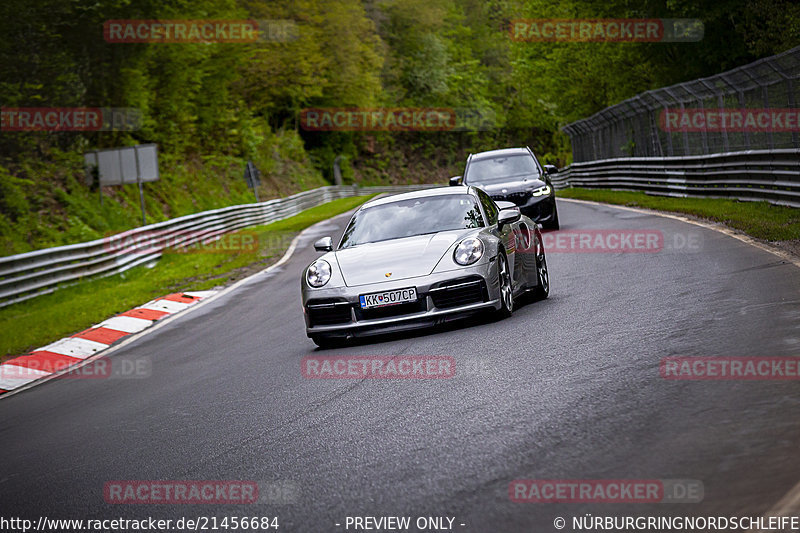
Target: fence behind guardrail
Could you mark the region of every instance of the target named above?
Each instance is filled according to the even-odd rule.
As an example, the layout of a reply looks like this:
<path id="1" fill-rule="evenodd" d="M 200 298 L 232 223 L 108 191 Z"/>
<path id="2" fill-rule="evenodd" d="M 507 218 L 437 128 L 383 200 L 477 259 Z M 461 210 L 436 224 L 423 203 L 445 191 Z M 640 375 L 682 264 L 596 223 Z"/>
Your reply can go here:
<path id="1" fill-rule="evenodd" d="M 581 162 L 630 157 L 663 157 L 686 156 L 754 150 L 800 149 L 800 46 L 786 52 L 716 75 L 645 92 L 564 127 L 572 142 L 573 162 Z"/>

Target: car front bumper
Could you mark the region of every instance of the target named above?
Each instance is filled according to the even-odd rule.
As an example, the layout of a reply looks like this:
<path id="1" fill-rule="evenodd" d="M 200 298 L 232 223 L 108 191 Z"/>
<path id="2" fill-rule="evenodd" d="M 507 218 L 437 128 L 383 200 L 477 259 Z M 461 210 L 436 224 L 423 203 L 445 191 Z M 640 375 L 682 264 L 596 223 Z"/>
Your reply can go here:
<path id="1" fill-rule="evenodd" d="M 480 265 L 419 277 L 359 286 L 313 289 L 303 288 L 303 307 L 307 336 L 354 337 L 433 326 L 461 318 L 487 309 L 498 309 L 500 305 L 496 260 L 494 258 Z M 415 287 L 418 298 L 416 302 L 363 310 L 359 302 L 360 295 L 405 288 Z"/>

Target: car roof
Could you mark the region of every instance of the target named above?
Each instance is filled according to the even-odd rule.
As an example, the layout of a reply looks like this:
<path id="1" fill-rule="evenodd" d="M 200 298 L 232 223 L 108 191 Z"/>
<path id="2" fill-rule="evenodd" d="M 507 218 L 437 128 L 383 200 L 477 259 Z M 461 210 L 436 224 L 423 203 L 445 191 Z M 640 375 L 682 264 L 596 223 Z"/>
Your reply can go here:
<path id="1" fill-rule="evenodd" d="M 472 154 L 471 159 L 475 160 L 479 159 L 499 157 L 517 155 L 528 155 L 529 153 L 528 149 L 524 147 L 518 148 L 510 148 L 500 149 L 488 151 Z"/>
<path id="2" fill-rule="evenodd" d="M 382 197 L 371 200 L 362 205 L 362 208 L 373 207 L 377 205 L 381 205 L 394 202 L 418 198 L 423 198 L 437 196 L 464 194 L 473 194 L 473 187 L 463 186 L 454 187 L 452 186 L 447 186 L 443 187 L 431 188 L 425 189 Z"/>

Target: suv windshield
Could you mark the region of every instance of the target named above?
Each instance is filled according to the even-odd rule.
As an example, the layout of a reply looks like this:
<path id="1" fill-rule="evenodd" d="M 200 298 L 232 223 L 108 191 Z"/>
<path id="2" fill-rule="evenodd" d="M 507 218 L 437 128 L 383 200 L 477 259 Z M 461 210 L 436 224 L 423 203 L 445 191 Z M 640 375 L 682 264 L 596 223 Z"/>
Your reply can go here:
<path id="1" fill-rule="evenodd" d="M 466 183 L 472 183 L 479 182 L 486 183 L 504 181 L 509 178 L 524 175 L 535 174 L 537 178 L 540 172 L 530 155 L 515 155 L 513 156 L 499 157 L 474 160 L 470 163 L 464 181 Z"/>
<path id="2" fill-rule="evenodd" d="M 444 195 L 403 200 L 365 208 L 356 213 L 344 233 L 339 248 L 346 248 L 361 244 L 452 230 L 484 227 L 484 222 L 474 197 L 468 194 L 449 194 Z"/>

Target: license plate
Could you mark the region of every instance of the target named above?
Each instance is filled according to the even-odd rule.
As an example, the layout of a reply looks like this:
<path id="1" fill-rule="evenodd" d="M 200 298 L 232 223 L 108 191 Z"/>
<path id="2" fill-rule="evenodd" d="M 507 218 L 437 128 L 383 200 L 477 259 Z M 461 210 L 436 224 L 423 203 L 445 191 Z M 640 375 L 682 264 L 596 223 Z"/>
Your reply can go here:
<path id="1" fill-rule="evenodd" d="M 417 295 L 415 288 L 406 288 L 364 295 L 360 295 L 360 304 L 362 309 L 381 307 L 416 301 Z"/>

